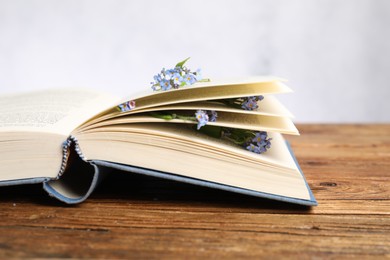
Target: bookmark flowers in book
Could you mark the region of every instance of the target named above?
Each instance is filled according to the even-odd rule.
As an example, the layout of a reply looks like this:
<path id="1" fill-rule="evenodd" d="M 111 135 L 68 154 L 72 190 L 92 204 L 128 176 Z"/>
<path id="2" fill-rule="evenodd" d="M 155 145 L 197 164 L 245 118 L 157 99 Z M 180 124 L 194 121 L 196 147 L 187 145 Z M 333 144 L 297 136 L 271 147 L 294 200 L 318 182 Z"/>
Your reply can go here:
<path id="1" fill-rule="evenodd" d="M 202 133 L 212 137 L 229 141 L 235 144 L 240 146 L 249 151 L 259 154 L 265 153 L 269 149 L 271 148 L 271 142 L 272 138 L 268 138 L 267 132 L 263 131 L 255 131 L 249 130 L 206 125 L 210 122 L 216 122 L 219 114 L 215 111 L 203 110 L 197 110 L 194 115 L 190 115 L 178 114 L 176 112 L 162 111 L 154 112 L 150 112 L 150 115 L 154 117 L 166 120 L 170 120 L 177 119 L 196 122 L 197 124 L 196 129 Z"/>
<path id="2" fill-rule="evenodd" d="M 216 111 L 202 110 L 197 110 L 194 115 L 188 114 L 179 114 L 174 112 L 164 111 L 166 112 L 158 111 L 150 112 L 149 114 L 154 117 L 166 120 L 170 120 L 177 119 L 188 121 L 192 121 L 197 123 L 197 130 L 204 126 L 209 122 L 216 122 L 217 120 L 218 115 Z"/>
<path id="3" fill-rule="evenodd" d="M 267 132 L 263 131 L 256 131 L 241 129 L 223 127 L 213 126 L 208 126 L 201 130 L 204 133 L 210 136 L 216 137 L 225 140 L 227 140 L 246 149 L 247 150 L 254 153 L 261 154 L 267 152 L 267 150 L 271 148 L 271 142 L 272 138 L 269 138 Z"/>
<path id="4" fill-rule="evenodd" d="M 254 132 L 250 134 L 254 135 L 252 134 L 256 135 L 253 138 L 249 137 L 249 139 L 245 145 L 246 145 L 246 149 L 252 152 L 254 152 L 260 154 L 266 152 L 271 146 L 271 142 L 272 138 L 268 138 L 268 136 L 267 132 L 262 131 L 260 132 Z"/>
<path id="5" fill-rule="evenodd" d="M 263 131 L 254 131 L 250 130 L 240 129 L 221 127 L 220 130 L 220 138 L 226 140 L 230 141 L 242 147 L 251 152 L 259 154 L 265 153 L 269 149 L 271 148 L 271 142 L 272 138 L 268 138 L 267 132 Z"/>
<path id="6" fill-rule="evenodd" d="M 151 83 L 153 91 L 164 91 L 172 89 L 177 89 L 181 87 L 188 86 L 201 81 L 210 81 L 207 79 L 202 79 L 201 70 L 192 71 L 184 65 L 191 58 L 188 58 L 176 64 L 174 68 L 168 69 L 163 68 L 160 73 L 154 76 L 154 81 Z"/>
<path id="7" fill-rule="evenodd" d="M 164 91 L 172 89 L 178 89 L 178 88 L 194 84 L 194 83 L 202 81 L 203 82 L 209 81 L 209 79 L 202 79 L 201 70 L 197 69 L 196 71 L 192 71 L 184 65 L 191 58 L 188 58 L 176 64 L 174 68 L 168 69 L 163 68 L 160 73 L 154 76 L 154 80 L 151 84 L 154 91 Z M 133 100 L 120 104 L 117 108 L 122 112 L 126 112 L 131 110 L 135 108 L 135 101 Z"/>
<path id="8" fill-rule="evenodd" d="M 261 96 L 253 96 L 236 98 L 230 99 L 226 99 L 218 100 L 216 101 L 224 104 L 227 106 L 235 108 L 240 109 L 251 111 L 257 110 L 259 108 L 258 103 L 264 99 L 264 96 L 260 95 Z"/>
<path id="9" fill-rule="evenodd" d="M 188 111 L 184 112 L 170 111 L 155 111 L 149 113 L 151 116 L 166 120 L 172 120 L 177 119 L 187 121 L 191 121 L 197 124 L 196 129 L 208 135 L 222 139 L 228 140 L 244 148 L 249 151 L 260 154 L 266 152 L 271 146 L 271 139 L 267 137 L 267 132 L 259 132 L 215 126 L 205 127 L 210 122 L 216 122 L 218 117 L 217 111 L 198 109 L 195 113 Z M 163 68 L 160 73 L 154 76 L 154 81 L 151 82 L 153 91 L 165 91 L 191 85 L 200 81 L 210 81 L 202 79 L 200 69 L 196 71 L 192 71 L 184 65 L 190 59 L 188 58 L 176 64 L 174 68 L 168 69 Z M 251 111 L 258 109 L 258 102 L 265 98 L 261 96 L 254 96 L 225 99 L 211 100 L 210 101 L 222 103 L 229 107 Z M 132 111 L 135 107 L 135 100 L 133 100 L 120 104 L 117 108 L 122 112 Z"/>
<path id="10" fill-rule="evenodd" d="M 211 80 L 209 79 L 203 79 L 201 74 L 201 70 L 192 71 L 184 65 L 190 58 L 189 58 L 177 63 L 174 68 L 168 69 L 163 68 L 160 73 L 154 76 L 154 81 L 151 83 L 153 91 L 164 91 L 172 89 L 178 89 L 178 88 L 191 85 L 197 82 L 206 82 Z M 252 111 L 258 109 L 258 102 L 265 98 L 262 96 L 251 96 L 249 97 L 244 97 L 238 98 L 217 100 L 217 102 L 221 102 L 230 107 L 232 107 Z M 135 108 L 135 101 L 133 100 L 120 104 L 118 107 L 119 111 L 124 112 L 130 111 Z M 199 118 L 204 121 L 205 116 Z"/>
<path id="11" fill-rule="evenodd" d="M 216 122 L 218 115 L 216 111 L 209 111 L 199 110 L 195 113 L 195 117 L 197 122 L 197 129 L 198 131 L 201 127 L 206 125 L 209 121 L 212 122 Z"/>
<path id="12" fill-rule="evenodd" d="M 118 108 L 121 112 L 125 112 L 130 111 L 135 108 L 136 104 L 137 103 L 133 100 L 129 101 L 123 103 L 119 105 L 118 104 Z"/>

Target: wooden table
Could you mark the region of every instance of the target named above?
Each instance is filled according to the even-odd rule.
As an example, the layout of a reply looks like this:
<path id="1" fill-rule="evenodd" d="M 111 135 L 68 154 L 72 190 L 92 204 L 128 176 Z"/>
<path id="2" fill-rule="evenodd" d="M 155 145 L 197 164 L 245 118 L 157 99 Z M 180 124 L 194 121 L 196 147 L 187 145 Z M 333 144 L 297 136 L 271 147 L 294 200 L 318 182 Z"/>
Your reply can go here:
<path id="1" fill-rule="evenodd" d="M 360 256 L 358 257 L 390 257 L 390 125 L 298 125 L 302 135 L 298 137 L 289 137 L 294 151 L 320 206 L 309 208 L 263 199 L 254 198 L 175 182 L 119 173 L 109 178 L 99 190 L 86 202 L 76 206 L 67 206 L 48 197 L 39 185 L 0 188 L 0 257 L 63 257 L 168 258 L 204 258 L 277 256 L 300 258 Z"/>

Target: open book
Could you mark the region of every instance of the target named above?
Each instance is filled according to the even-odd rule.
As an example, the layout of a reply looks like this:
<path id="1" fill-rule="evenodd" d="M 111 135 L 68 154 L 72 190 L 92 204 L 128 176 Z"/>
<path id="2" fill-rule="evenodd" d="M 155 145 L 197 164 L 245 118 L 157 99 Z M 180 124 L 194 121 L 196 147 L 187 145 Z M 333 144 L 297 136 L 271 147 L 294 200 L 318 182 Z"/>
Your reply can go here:
<path id="1" fill-rule="evenodd" d="M 150 91 L 122 99 L 107 94 L 85 89 L 56 89 L 20 94 L 0 96 L 0 185 L 12 185 L 42 182 L 49 194 L 68 203 L 82 202 L 92 191 L 103 174 L 112 174 L 111 168 L 125 170 L 132 174 L 142 174 L 251 195 L 306 205 L 317 204 L 287 142 L 283 139 L 282 134 L 299 134 L 291 119 L 293 115 L 271 94 L 286 93 L 291 91 L 280 79 L 268 77 L 261 77 L 225 82 L 220 81 L 198 82 L 191 86 L 164 91 Z M 252 138 L 263 136 L 263 150 L 255 152 L 256 147 L 249 143 L 243 144 L 233 138 L 236 133 L 258 133 Z M 229 105 L 228 101 L 242 101 L 242 97 L 262 97 L 256 100 L 256 109 L 246 110 L 234 105 Z M 206 125 L 200 125 L 201 115 L 211 117 L 210 111 L 218 116 L 217 120 L 209 120 Z M 199 117 L 197 121 L 192 120 L 194 115 Z"/>

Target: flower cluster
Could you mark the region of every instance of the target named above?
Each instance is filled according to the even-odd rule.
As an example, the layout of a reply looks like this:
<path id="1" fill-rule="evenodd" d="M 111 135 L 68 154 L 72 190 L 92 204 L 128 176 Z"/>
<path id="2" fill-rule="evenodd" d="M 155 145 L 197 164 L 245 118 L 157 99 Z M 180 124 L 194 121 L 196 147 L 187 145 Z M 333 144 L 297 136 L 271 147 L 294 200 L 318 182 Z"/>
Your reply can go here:
<path id="1" fill-rule="evenodd" d="M 221 130 L 221 138 L 232 142 L 252 152 L 259 154 L 266 152 L 271 146 L 271 138 L 268 138 L 267 132 L 261 131 L 260 132 L 256 131 L 242 129 L 228 128 L 223 127 Z"/>
<path id="2" fill-rule="evenodd" d="M 176 111 L 158 111 L 150 112 L 149 114 L 154 117 L 166 120 L 171 120 L 175 119 L 186 120 L 190 121 L 197 122 L 197 130 L 204 126 L 209 122 L 216 122 L 218 115 L 216 111 L 202 110 L 198 110 L 193 114 L 189 114 L 186 112 L 178 114 Z"/>
<path id="3" fill-rule="evenodd" d="M 260 132 L 254 132 L 255 136 L 250 141 L 245 144 L 246 149 L 249 151 L 259 154 L 266 152 L 271 146 L 271 142 L 272 138 L 268 138 L 267 132 L 262 131 Z"/>
<path id="4" fill-rule="evenodd" d="M 188 58 L 180 62 L 172 69 L 167 69 L 163 68 L 160 73 L 154 76 L 154 80 L 151 84 L 154 91 L 158 91 L 160 90 L 164 91 L 172 89 L 177 89 L 180 87 L 193 84 L 196 82 L 201 80 L 201 73 L 200 69 L 194 72 L 184 66 L 184 65 L 189 58 Z"/>
<path id="5" fill-rule="evenodd" d="M 255 110 L 259 107 L 258 106 L 257 102 L 263 100 L 264 98 L 265 97 L 261 95 L 259 96 L 252 96 L 243 98 L 243 102 L 241 104 L 241 108 L 245 110 Z"/>
<path id="6" fill-rule="evenodd" d="M 130 111 L 131 110 L 135 108 L 136 104 L 134 100 L 130 100 L 132 101 L 128 101 L 119 105 L 118 104 L 118 109 L 122 112 Z"/>
<path id="7" fill-rule="evenodd" d="M 222 99 L 217 101 L 218 103 L 218 101 L 230 107 L 232 107 L 238 109 L 242 109 L 251 111 L 259 109 L 258 108 L 258 102 L 264 99 L 264 96 L 260 95 L 258 96 L 253 96 L 236 98 L 228 99 Z"/>
<path id="8" fill-rule="evenodd" d="M 210 111 L 198 110 L 195 114 L 196 121 L 198 122 L 197 126 L 197 130 L 198 130 L 203 126 L 204 126 L 209 122 L 216 122 L 218 116 L 216 111 Z"/>

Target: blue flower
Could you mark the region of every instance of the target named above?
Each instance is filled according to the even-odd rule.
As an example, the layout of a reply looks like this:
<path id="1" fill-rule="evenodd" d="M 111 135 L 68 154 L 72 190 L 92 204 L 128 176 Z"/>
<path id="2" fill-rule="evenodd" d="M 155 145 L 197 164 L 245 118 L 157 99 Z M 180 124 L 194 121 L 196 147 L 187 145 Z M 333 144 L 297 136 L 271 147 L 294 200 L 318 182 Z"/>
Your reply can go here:
<path id="1" fill-rule="evenodd" d="M 265 147 L 261 146 L 256 146 L 254 152 L 258 154 L 259 154 L 263 153 L 267 151 Z"/>
<path id="2" fill-rule="evenodd" d="M 271 146 L 271 142 L 272 138 L 268 138 L 268 136 L 267 132 L 262 131 L 260 132 L 254 132 L 255 135 L 256 136 L 248 140 L 248 142 L 243 146 L 248 150 L 255 153 L 260 154 L 266 152 Z"/>
<path id="3" fill-rule="evenodd" d="M 242 103 L 241 107 L 245 110 L 254 110 L 258 108 L 258 107 L 257 103 L 255 99 L 248 97 L 250 98 L 246 98 L 248 99 Z"/>
<path id="4" fill-rule="evenodd" d="M 196 81 L 198 81 L 202 80 L 202 75 L 200 67 L 198 70 L 197 68 L 197 70 L 194 74 L 196 78 Z"/>
<path id="5" fill-rule="evenodd" d="M 218 115 L 216 111 L 211 111 L 209 112 L 209 116 L 210 120 L 208 121 L 212 122 L 216 122 L 217 120 Z"/>
<path id="6" fill-rule="evenodd" d="M 252 140 L 252 142 L 258 143 L 259 144 L 263 141 L 267 139 L 267 133 L 263 131 L 259 132 L 257 132 L 256 131 L 255 136 Z"/>
<path id="7" fill-rule="evenodd" d="M 172 79 L 175 74 L 179 72 L 176 68 L 174 69 L 169 69 L 165 71 L 165 76 L 169 78 L 167 79 Z"/>
<path id="8" fill-rule="evenodd" d="M 246 148 L 248 151 L 255 152 L 255 150 L 257 146 L 256 146 L 252 143 L 250 143 Z"/>
<path id="9" fill-rule="evenodd" d="M 128 101 L 119 105 L 118 106 L 118 107 L 122 113 L 123 112 L 129 111 L 135 108 L 136 104 L 134 100 L 130 100 L 132 101 Z"/>
<path id="10" fill-rule="evenodd" d="M 121 112 L 123 112 L 128 111 L 126 109 L 126 105 L 125 104 L 122 104 L 118 105 L 118 107 L 119 108 Z"/>
<path id="11" fill-rule="evenodd" d="M 184 81 L 186 84 L 187 85 L 191 85 L 195 83 L 196 81 L 196 79 L 194 75 L 190 73 L 187 73 L 184 77 Z"/>
<path id="12" fill-rule="evenodd" d="M 198 122 L 197 126 L 197 130 L 199 130 L 202 126 L 206 125 L 209 121 L 209 117 L 206 112 L 202 110 L 198 110 L 195 114 L 196 119 Z"/>
<path id="13" fill-rule="evenodd" d="M 163 78 L 160 82 L 161 89 L 164 91 L 171 89 L 172 86 L 171 85 L 169 80 L 164 79 Z"/>
<path id="14" fill-rule="evenodd" d="M 260 154 L 266 151 L 266 149 L 264 147 L 256 145 L 253 143 L 249 143 L 251 144 L 247 145 L 246 149 L 251 152 L 253 152 L 259 154 Z"/>
<path id="15" fill-rule="evenodd" d="M 181 73 L 175 73 L 172 78 L 173 79 L 173 83 L 178 85 L 179 86 L 180 86 L 183 80 L 183 77 L 179 74 Z"/>
<path id="16" fill-rule="evenodd" d="M 158 74 L 154 76 L 154 79 L 155 83 L 153 84 L 155 84 L 159 83 L 162 79 L 161 74 Z"/>
<path id="17" fill-rule="evenodd" d="M 130 110 L 134 109 L 136 106 L 136 102 L 133 100 L 126 102 L 126 104 L 129 109 Z"/>
<path id="18" fill-rule="evenodd" d="M 202 79 L 201 72 L 199 68 L 196 72 L 191 71 L 191 70 L 184 66 L 184 64 L 188 59 L 178 63 L 174 68 L 168 69 L 162 68 L 161 72 L 154 76 L 154 82 L 151 83 L 153 91 L 157 91 L 161 90 L 163 91 L 168 90 L 172 88 L 177 89 L 180 87 L 187 85 L 191 85 L 198 81 Z"/>

